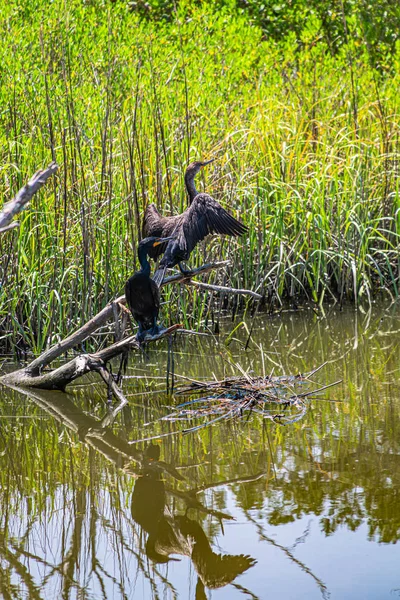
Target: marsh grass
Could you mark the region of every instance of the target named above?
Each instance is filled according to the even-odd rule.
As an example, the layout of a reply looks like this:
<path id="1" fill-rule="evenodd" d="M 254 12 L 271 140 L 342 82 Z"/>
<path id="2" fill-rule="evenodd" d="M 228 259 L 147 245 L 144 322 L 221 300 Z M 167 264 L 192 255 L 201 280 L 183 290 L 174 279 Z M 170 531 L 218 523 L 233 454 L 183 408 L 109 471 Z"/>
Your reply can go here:
<path id="1" fill-rule="evenodd" d="M 400 211 L 399 190 L 399 55 L 393 57 L 393 76 L 385 78 L 370 70 L 367 52 L 353 59 L 351 42 L 334 58 L 322 44 L 314 44 L 318 31 L 310 31 L 300 53 L 290 38 L 279 47 L 263 39 L 261 30 L 221 10 L 217 15 L 205 7 L 181 10 L 171 24 L 141 22 L 123 6 L 74 1 L 68 3 L 42 4 L 10 2 L 0 8 L 2 76 L 0 80 L 0 196 L 8 200 L 35 170 L 55 159 L 61 166 L 58 176 L 38 194 L 20 220 L 20 228 L 1 236 L 0 342 L 6 350 L 16 343 L 20 349 L 37 351 L 65 335 L 122 292 L 125 280 L 137 266 L 136 251 L 144 206 L 153 201 L 166 216 L 183 210 L 186 205 L 182 173 L 190 160 L 212 157 L 218 158 L 198 182 L 248 225 L 251 233 L 243 240 L 213 239 L 190 257 L 194 267 L 209 259 L 230 257 L 231 266 L 227 272 L 212 274 L 211 281 L 254 289 L 266 295 L 268 309 L 276 309 L 284 302 L 371 302 L 380 292 L 392 301 L 398 299 Z M 187 328 L 217 322 L 225 301 L 194 290 L 166 289 L 163 321 L 181 321 Z"/>

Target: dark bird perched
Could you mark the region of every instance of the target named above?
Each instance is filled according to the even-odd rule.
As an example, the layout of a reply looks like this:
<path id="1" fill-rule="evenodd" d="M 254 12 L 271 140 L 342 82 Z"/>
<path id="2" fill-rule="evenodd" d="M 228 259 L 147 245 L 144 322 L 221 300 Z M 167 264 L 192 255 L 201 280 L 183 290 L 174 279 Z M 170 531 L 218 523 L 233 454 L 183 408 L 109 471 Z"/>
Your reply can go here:
<path id="1" fill-rule="evenodd" d="M 137 340 L 143 341 L 145 334 L 148 333 L 154 335 L 158 333 L 159 329 L 157 325 L 160 303 L 160 297 L 159 286 L 150 277 L 150 265 L 147 259 L 147 255 L 150 249 L 168 241 L 168 238 L 158 238 L 153 236 L 144 239 L 139 243 L 138 250 L 138 258 L 142 269 L 128 279 L 125 285 L 125 293 L 127 304 L 135 320 L 139 326 L 139 330 L 137 334 Z"/>
<path id="2" fill-rule="evenodd" d="M 208 194 L 197 192 L 194 182 L 194 178 L 201 168 L 213 161 L 213 159 L 205 162 L 193 162 L 187 167 L 185 175 L 185 183 L 190 205 L 182 214 L 176 216 L 164 217 L 160 215 L 155 205 L 151 204 L 147 207 L 144 215 L 143 230 L 145 236 L 169 237 L 173 238 L 167 243 L 160 245 L 156 248 L 151 248 L 148 255 L 155 259 L 164 252 L 164 256 L 160 262 L 159 268 L 154 275 L 154 279 L 159 285 L 163 281 L 166 268 L 178 265 L 182 273 L 187 274 L 192 272 L 183 269 L 180 261 L 186 261 L 195 246 L 209 234 L 215 233 L 238 236 L 247 232 L 248 228 L 223 209 L 221 205 Z"/>

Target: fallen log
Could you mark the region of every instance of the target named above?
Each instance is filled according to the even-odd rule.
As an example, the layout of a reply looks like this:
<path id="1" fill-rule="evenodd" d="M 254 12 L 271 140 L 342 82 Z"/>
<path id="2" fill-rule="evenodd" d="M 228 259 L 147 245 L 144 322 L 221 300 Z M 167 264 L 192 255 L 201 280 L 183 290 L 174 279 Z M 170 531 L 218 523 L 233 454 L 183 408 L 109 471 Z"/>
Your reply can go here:
<path id="1" fill-rule="evenodd" d="M 109 320 L 113 318 L 115 305 L 125 305 L 126 301 L 124 296 L 120 296 L 110 303 L 96 315 L 75 332 L 60 342 L 56 344 L 44 352 L 27 366 L 25 370 L 31 377 L 39 375 L 42 369 L 74 347 L 77 346 L 87 339 L 98 329 L 106 324 Z M 211 263 L 195 269 L 192 276 L 200 275 L 227 265 L 228 261 L 221 261 L 219 262 Z M 170 284 L 190 281 L 186 275 L 180 274 L 165 278 L 161 286 Z"/>
<path id="2" fill-rule="evenodd" d="M 66 386 L 76 379 L 92 371 L 99 372 L 103 379 L 105 378 L 104 370 L 107 362 L 113 358 L 130 349 L 139 349 L 140 345 L 135 336 L 130 336 L 105 348 L 97 353 L 91 353 L 81 354 L 56 369 L 36 375 L 32 375 L 31 365 L 13 372 L 7 374 L 0 378 L 0 382 L 6 385 L 13 385 L 44 389 L 65 391 Z M 162 331 L 158 334 L 153 336 L 146 336 L 145 343 L 153 342 L 168 336 L 183 327 L 178 324 Z M 120 402 L 121 398 L 113 388 L 113 393 Z"/>
<path id="3" fill-rule="evenodd" d="M 90 372 L 98 372 L 112 393 L 119 402 L 124 402 L 125 398 L 106 367 L 106 363 L 113 358 L 131 349 L 141 349 L 135 335 L 121 340 L 98 352 L 80 354 L 54 370 L 46 371 L 47 367 L 55 360 L 72 348 L 80 344 L 111 319 L 115 319 L 118 312 L 116 307 L 125 305 L 125 296 L 120 296 L 110 303 L 96 315 L 75 332 L 47 350 L 25 367 L 0 377 L 0 382 L 6 385 L 13 385 L 44 389 L 65 391 L 66 386 L 76 379 Z M 192 280 L 193 277 L 227 265 L 229 261 L 221 261 L 204 265 L 192 271 L 190 275 L 184 274 L 179 274 L 168 277 L 163 281 L 163 286 L 174 283 L 201 286 L 209 290 L 229 293 L 248 294 L 260 299 L 260 295 L 250 290 L 237 290 L 223 286 L 213 286 Z M 146 336 L 145 343 L 150 343 L 168 336 L 177 331 L 184 333 L 197 333 L 183 330 L 181 325 L 174 325 L 154 336 Z"/>

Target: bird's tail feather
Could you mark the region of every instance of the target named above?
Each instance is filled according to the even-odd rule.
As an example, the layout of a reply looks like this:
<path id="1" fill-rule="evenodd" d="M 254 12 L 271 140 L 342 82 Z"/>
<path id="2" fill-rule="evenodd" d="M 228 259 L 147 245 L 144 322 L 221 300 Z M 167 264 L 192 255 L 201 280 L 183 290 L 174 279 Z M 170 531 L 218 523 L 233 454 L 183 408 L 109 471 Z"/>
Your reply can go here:
<path id="1" fill-rule="evenodd" d="M 159 266 L 159 267 L 155 272 L 152 278 L 153 280 L 157 285 L 159 287 L 162 285 L 165 275 L 166 270 L 167 266 Z"/>

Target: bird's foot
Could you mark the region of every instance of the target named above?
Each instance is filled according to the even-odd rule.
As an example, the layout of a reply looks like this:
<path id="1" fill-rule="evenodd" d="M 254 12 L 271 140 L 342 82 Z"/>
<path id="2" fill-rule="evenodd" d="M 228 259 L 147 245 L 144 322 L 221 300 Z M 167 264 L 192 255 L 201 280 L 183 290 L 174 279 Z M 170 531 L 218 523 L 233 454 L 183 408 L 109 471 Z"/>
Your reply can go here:
<path id="1" fill-rule="evenodd" d="M 194 273 L 194 271 L 189 269 L 184 268 L 181 263 L 178 263 L 179 268 L 182 274 L 183 275 L 187 277 L 191 277 Z"/>
<path id="2" fill-rule="evenodd" d="M 151 338 L 152 337 L 158 335 L 163 329 L 160 330 L 159 326 L 155 325 L 150 329 L 143 330 L 137 332 L 136 337 L 137 341 L 141 344 L 145 342 L 147 337 Z"/>
<path id="3" fill-rule="evenodd" d="M 141 344 L 144 342 L 146 335 L 148 332 L 148 330 L 139 329 L 137 333 L 136 334 L 136 340 Z"/>
<path id="4" fill-rule="evenodd" d="M 160 333 L 160 329 L 158 325 L 154 325 L 147 333 L 151 336 L 155 336 L 159 334 Z"/>

